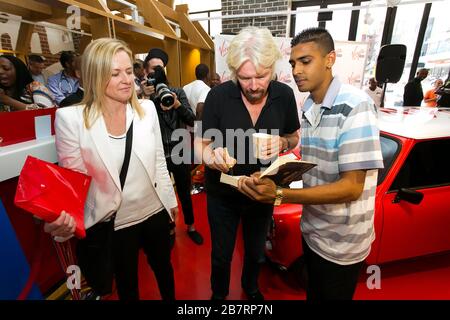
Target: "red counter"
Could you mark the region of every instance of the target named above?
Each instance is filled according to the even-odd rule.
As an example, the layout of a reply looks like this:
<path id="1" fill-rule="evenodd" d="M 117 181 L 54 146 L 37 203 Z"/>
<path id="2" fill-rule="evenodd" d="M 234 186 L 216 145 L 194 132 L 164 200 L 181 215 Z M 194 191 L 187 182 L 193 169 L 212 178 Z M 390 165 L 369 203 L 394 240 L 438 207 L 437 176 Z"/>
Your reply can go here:
<path id="1" fill-rule="evenodd" d="M 53 123 L 56 109 L 45 109 L 18 112 L 0 113 L 0 136 L 2 140 L 0 147 L 0 197 L 20 245 L 22 252 L 11 253 L 11 250 L 0 250 L 4 254 L 9 256 L 0 256 L 0 260 L 13 259 L 15 255 L 25 255 L 31 270 L 36 266 L 40 267 L 36 274 L 35 282 L 44 296 L 55 285 L 59 284 L 66 278 L 59 263 L 57 255 L 50 236 L 42 233 L 42 225 L 37 223 L 31 215 L 16 207 L 13 202 L 19 174 L 27 156 L 31 155 L 50 162 L 57 162 L 54 140 L 54 136 L 36 140 L 34 123 L 35 116 L 50 115 Z M 18 294 L 12 291 L 5 299 L 16 299 Z M 20 274 L 25 283 L 30 274 Z M 8 292 L 7 288 L 3 287 L 3 292 Z M 1 242 L 0 246 L 9 245 Z M 54 130 L 52 124 L 52 134 Z"/>

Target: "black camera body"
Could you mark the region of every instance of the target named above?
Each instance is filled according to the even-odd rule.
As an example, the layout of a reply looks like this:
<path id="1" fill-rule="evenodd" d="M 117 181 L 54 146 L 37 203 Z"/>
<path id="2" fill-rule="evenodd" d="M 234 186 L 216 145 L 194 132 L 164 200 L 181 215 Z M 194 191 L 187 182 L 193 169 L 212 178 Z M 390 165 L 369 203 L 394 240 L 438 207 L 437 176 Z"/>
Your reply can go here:
<path id="1" fill-rule="evenodd" d="M 147 78 L 146 85 L 149 86 L 155 86 L 156 84 L 156 79 L 152 78 Z"/>

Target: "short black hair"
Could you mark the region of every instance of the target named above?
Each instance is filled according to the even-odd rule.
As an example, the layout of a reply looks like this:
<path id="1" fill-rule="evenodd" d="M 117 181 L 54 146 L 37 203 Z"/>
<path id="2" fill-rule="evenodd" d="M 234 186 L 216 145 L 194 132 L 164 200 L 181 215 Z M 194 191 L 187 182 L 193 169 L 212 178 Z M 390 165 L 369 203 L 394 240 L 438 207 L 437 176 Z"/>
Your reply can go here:
<path id="1" fill-rule="evenodd" d="M 195 69 L 195 74 L 197 79 L 200 80 L 206 79 L 209 73 L 209 67 L 205 64 L 199 64 Z"/>
<path id="2" fill-rule="evenodd" d="M 77 55 L 75 52 L 71 51 L 62 51 L 59 59 L 61 64 L 63 68 L 66 68 L 66 64 L 72 62 Z"/>
<path id="3" fill-rule="evenodd" d="M 42 63 L 44 62 L 44 58 L 43 60 L 42 56 L 34 54 L 32 54 L 28 56 L 28 60 L 29 62 Z"/>
<path id="4" fill-rule="evenodd" d="M 291 44 L 291 48 L 299 44 L 310 42 L 316 43 L 323 51 L 326 54 L 334 50 L 334 42 L 332 37 L 329 32 L 325 29 L 317 27 L 305 29 L 298 34 L 292 39 Z"/>
<path id="5" fill-rule="evenodd" d="M 417 72 L 417 74 L 423 71 L 429 72 L 429 69 L 427 68 L 420 68 Z"/>

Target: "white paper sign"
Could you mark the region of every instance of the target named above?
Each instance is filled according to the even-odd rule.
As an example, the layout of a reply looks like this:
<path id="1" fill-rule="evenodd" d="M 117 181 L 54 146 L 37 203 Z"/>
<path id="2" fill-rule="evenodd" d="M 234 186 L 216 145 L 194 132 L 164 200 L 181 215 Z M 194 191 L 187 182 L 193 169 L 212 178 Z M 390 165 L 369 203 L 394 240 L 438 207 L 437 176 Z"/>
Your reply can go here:
<path id="1" fill-rule="evenodd" d="M 367 43 L 347 41 L 335 41 L 335 48 L 337 56 L 336 61 L 333 67 L 333 74 L 338 76 L 343 83 L 351 84 L 361 89 L 363 82 L 364 68 L 366 61 L 368 47 Z M 282 59 L 278 61 L 275 67 L 275 71 L 277 75 L 277 80 L 286 84 L 293 89 L 299 111 L 310 93 L 300 93 L 292 76 L 292 69 L 289 61 L 291 48 L 290 43 L 292 38 L 285 38 L 275 37 L 274 39 L 278 45 L 282 54 Z M 216 71 L 220 76 L 222 82 L 230 80 L 230 72 L 226 63 L 226 58 L 228 51 L 229 44 L 234 36 L 232 35 L 219 35 L 214 38 L 215 48 Z"/>
<path id="2" fill-rule="evenodd" d="M 51 115 L 46 115 L 42 116 L 36 116 L 35 119 L 35 135 L 37 140 L 50 137 L 51 135 Z"/>

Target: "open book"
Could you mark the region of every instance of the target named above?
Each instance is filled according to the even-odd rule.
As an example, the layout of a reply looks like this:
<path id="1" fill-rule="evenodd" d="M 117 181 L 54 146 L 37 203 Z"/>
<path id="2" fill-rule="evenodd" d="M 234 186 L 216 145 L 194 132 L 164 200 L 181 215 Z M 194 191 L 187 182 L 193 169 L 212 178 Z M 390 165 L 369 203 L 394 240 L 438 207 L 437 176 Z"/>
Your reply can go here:
<path id="1" fill-rule="evenodd" d="M 286 187 L 292 182 L 301 180 L 303 174 L 315 166 L 317 165 L 310 162 L 299 160 L 294 154 L 290 153 L 279 157 L 266 169 L 262 172 L 261 177 L 266 177 L 272 179 L 277 185 Z M 239 179 L 243 176 L 233 176 L 223 173 L 222 173 L 220 178 L 220 182 L 228 184 L 237 187 Z"/>

